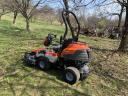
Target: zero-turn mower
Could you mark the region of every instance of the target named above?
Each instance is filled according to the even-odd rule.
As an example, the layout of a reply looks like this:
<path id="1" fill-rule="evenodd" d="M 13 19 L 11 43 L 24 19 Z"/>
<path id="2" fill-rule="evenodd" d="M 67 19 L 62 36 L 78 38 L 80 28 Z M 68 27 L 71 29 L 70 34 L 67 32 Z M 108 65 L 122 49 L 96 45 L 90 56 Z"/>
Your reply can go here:
<path id="1" fill-rule="evenodd" d="M 62 12 L 62 16 L 65 26 L 65 31 L 64 36 L 61 36 L 60 39 L 60 44 L 57 44 L 59 45 L 53 47 L 51 51 L 47 50 L 47 48 L 41 48 L 34 50 L 33 50 L 30 52 L 25 53 L 24 60 L 27 63 L 25 64 L 35 65 L 39 67 L 40 68 L 45 71 L 55 67 L 60 69 L 63 70 L 63 77 L 64 81 L 70 84 L 73 84 L 80 80 L 81 80 L 85 79 L 88 75 L 89 73 L 89 69 L 88 65 L 90 61 L 90 49 L 88 45 L 88 44 L 78 41 L 79 34 L 80 29 L 80 25 L 74 13 L 70 11 L 64 10 Z M 73 30 L 71 30 L 71 26 L 72 26 L 68 17 L 68 16 L 72 16 L 71 15 L 74 17 L 78 26 L 76 27 L 78 28 L 77 32 L 73 32 Z M 45 40 L 44 43 L 45 46 L 50 46 L 48 45 L 52 44 L 53 39 L 56 38 L 56 35 L 52 34 L 48 34 L 48 35 Z M 70 28 L 71 34 L 72 34 L 71 38 L 67 38 L 68 28 Z"/>

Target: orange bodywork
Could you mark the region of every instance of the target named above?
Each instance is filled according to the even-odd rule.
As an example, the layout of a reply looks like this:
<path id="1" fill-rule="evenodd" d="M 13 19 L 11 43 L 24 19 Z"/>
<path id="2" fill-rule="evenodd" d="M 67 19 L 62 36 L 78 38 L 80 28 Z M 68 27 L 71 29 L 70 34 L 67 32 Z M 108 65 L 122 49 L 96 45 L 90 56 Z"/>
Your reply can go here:
<path id="1" fill-rule="evenodd" d="M 58 54 L 53 52 L 48 52 L 44 55 L 49 56 L 58 57 Z"/>
<path id="2" fill-rule="evenodd" d="M 65 48 L 61 54 L 61 56 L 68 54 L 73 54 L 78 50 L 84 50 L 89 49 L 89 48 L 88 44 L 80 42 L 74 42 L 76 43 L 69 44 L 67 48 Z"/>
<path id="3" fill-rule="evenodd" d="M 39 48 L 35 50 L 33 50 L 31 51 L 36 53 L 46 49 L 43 48 Z"/>
<path id="4" fill-rule="evenodd" d="M 51 51 L 47 51 L 49 52 L 45 52 L 47 53 L 44 55 L 49 56 L 57 57 L 58 55 L 58 54 Z M 44 50 L 47 50 L 43 48 L 39 48 L 35 50 L 32 50 L 32 52 L 37 53 Z"/>

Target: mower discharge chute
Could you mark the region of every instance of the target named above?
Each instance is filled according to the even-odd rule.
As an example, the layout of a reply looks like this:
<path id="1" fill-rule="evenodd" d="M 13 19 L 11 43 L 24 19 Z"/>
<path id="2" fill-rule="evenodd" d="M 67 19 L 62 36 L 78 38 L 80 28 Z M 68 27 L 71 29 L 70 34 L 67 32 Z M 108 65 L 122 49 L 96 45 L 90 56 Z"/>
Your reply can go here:
<path id="1" fill-rule="evenodd" d="M 67 83 L 72 84 L 76 83 L 78 80 L 82 80 L 87 77 L 89 73 L 89 69 L 88 64 L 90 61 L 90 50 L 89 46 L 85 43 L 81 42 L 78 41 L 79 37 L 80 25 L 74 13 L 70 11 L 64 10 L 62 12 L 62 16 L 65 26 L 65 32 L 63 37 L 62 35 L 60 39 L 60 43 L 58 46 L 54 46 L 53 49 L 54 50 L 49 51 L 46 49 L 42 48 L 34 50 L 33 51 L 29 53 L 25 53 L 24 60 L 27 64 L 33 65 L 37 65 L 38 66 L 43 70 L 48 70 L 55 67 L 60 69 L 63 70 L 63 78 Z M 71 14 L 75 19 L 78 26 L 77 27 L 78 29 L 76 33 L 72 30 L 72 26 L 68 17 L 70 16 Z M 52 42 L 53 39 L 56 38 L 56 35 L 52 34 L 48 34 L 48 35 L 45 40 L 44 43 L 45 46 L 49 46 Z M 67 38 L 68 29 L 69 27 L 72 35 L 72 37 L 71 38 Z"/>

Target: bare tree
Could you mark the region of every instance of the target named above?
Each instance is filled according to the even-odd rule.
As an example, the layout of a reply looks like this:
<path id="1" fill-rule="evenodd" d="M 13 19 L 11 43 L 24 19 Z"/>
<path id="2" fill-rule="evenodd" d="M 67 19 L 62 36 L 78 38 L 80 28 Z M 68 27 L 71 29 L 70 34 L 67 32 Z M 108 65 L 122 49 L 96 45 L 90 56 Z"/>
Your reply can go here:
<path id="1" fill-rule="evenodd" d="M 62 9 L 58 9 L 56 13 L 58 14 L 56 14 L 57 20 L 60 24 L 62 26 L 63 25 L 62 14 L 61 16 Z"/>
<path id="2" fill-rule="evenodd" d="M 8 8 L 4 5 L 6 4 L 5 0 L 1 0 L 0 3 L 0 19 L 1 21 L 1 17 L 6 14 L 10 12 L 10 11 L 6 9 Z"/>
<path id="3" fill-rule="evenodd" d="M 118 47 L 119 51 L 128 51 L 128 0 L 117 0 L 118 3 L 125 7 L 126 11 L 124 12 L 126 13 L 125 20 L 124 27 L 122 31 L 122 37 L 119 48 Z"/>
<path id="4" fill-rule="evenodd" d="M 121 11 L 119 15 L 119 21 L 118 26 L 120 26 L 120 24 L 122 16 L 121 16 L 123 12 L 124 8 L 125 10 L 125 15 L 126 13 L 125 20 L 122 30 L 122 36 L 120 44 L 118 50 L 121 51 L 126 52 L 127 51 L 128 53 L 128 0 L 111 0 L 111 2 L 107 4 L 111 4 L 118 3 L 120 6 L 121 4 Z M 101 2 L 105 2 L 109 0 L 101 0 Z M 103 3 L 99 4 L 102 5 L 103 5 Z"/>
<path id="5" fill-rule="evenodd" d="M 18 10 L 15 5 L 13 0 L 6 0 L 6 3 L 5 1 L 4 5 L 8 11 L 9 10 L 11 12 L 13 12 L 13 23 L 14 25 L 19 11 Z"/>
<path id="6" fill-rule="evenodd" d="M 115 16 L 115 15 L 118 16 L 119 20 L 118 18 L 118 26 L 117 24 L 118 28 L 119 29 L 120 29 L 122 18 L 122 16 L 124 11 L 124 7 L 125 6 L 121 5 L 120 4 L 121 8 L 119 13 L 111 13 L 108 15 Z"/>
<path id="7" fill-rule="evenodd" d="M 120 29 L 122 18 L 122 16 L 124 11 L 124 7 L 125 6 L 121 5 L 121 9 L 119 14 L 118 17 L 119 15 L 118 27 Z"/>
<path id="8" fill-rule="evenodd" d="M 85 5 L 84 4 L 76 7 L 86 6 L 92 2 L 97 3 L 97 2 L 99 3 L 94 5 L 98 6 L 102 5 L 103 7 L 103 5 L 114 4 L 115 2 L 119 4 L 120 6 L 121 4 L 122 9 L 121 10 L 119 22 L 120 23 L 122 17 L 121 16 L 121 15 L 123 11 L 122 11 L 125 7 L 126 12 L 125 10 L 126 17 L 125 15 L 125 21 L 122 32 L 122 37 L 118 50 L 120 51 L 124 51 L 122 52 L 127 51 L 128 51 L 128 0 L 111 0 L 112 1 L 108 3 L 105 2 L 111 1 L 109 0 L 99 0 L 101 1 L 97 0 L 90 0 L 90 3 L 89 3 Z M 120 26 L 120 24 L 117 25 Z"/>
<path id="9" fill-rule="evenodd" d="M 44 6 L 43 7 L 39 9 L 39 15 L 41 18 L 42 19 L 47 22 L 50 22 L 52 24 L 54 20 L 55 22 L 55 13 L 54 9 L 49 6 L 50 5 L 46 5 Z"/>
<path id="10" fill-rule="evenodd" d="M 87 9 L 83 7 L 78 10 L 79 14 L 79 20 L 81 24 L 82 27 L 84 28 L 88 27 L 87 21 L 87 17 L 88 13 L 87 15 L 88 11 L 86 10 Z M 85 13 L 86 11 L 86 15 Z"/>
<path id="11" fill-rule="evenodd" d="M 30 24 L 30 19 L 33 17 L 35 9 L 37 8 L 39 4 L 43 4 L 46 0 L 37 0 L 33 2 L 33 0 L 13 0 L 15 5 L 18 10 L 22 15 L 25 19 L 26 23 L 26 29 L 29 33 L 30 29 L 30 25 L 29 22 Z M 36 3 L 36 1 L 37 1 L 37 2 Z"/>
<path id="12" fill-rule="evenodd" d="M 72 37 L 75 38 L 74 33 L 73 35 L 74 30 L 71 24 L 70 17 L 69 19 L 69 14 L 67 12 L 66 16 L 67 15 L 66 17 L 67 21 L 68 24 L 72 34 Z M 66 10 L 68 11 L 69 9 L 69 5 L 68 4 L 69 0 L 63 0 L 64 5 Z"/>

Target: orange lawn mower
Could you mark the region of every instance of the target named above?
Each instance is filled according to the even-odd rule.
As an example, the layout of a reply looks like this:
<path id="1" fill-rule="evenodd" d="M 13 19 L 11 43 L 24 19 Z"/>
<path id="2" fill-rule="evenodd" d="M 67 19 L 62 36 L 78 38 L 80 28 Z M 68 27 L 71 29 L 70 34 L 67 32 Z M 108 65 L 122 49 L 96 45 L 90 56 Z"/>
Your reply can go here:
<path id="1" fill-rule="evenodd" d="M 53 47 L 51 51 L 47 50 L 47 48 L 41 48 L 34 50 L 33 50 L 30 52 L 25 53 L 24 60 L 26 64 L 38 66 L 40 68 L 45 71 L 47 70 L 47 71 L 51 69 L 49 68 L 58 68 L 62 70 L 63 70 L 63 77 L 64 81 L 70 84 L 73 84 L 80 80 L 84 80 L 88 75 L 89 73 L 89 69 L 88 65 L 90 61 L 91 58 L 90 53 L 90 49 L 88 45 L 86 43 L 80 42 L 78 40 L 80 28 L 80 25 L 77 19 L 75 14 L 73 12 L 65 10 L 62 11 L 62 16 L 65 26 L 65 31 L 64 36 L 61 36 L 60 39 L 60 44 L 57 44 L 59 45 Z M 78 29 L 77 32 L 73 32 L 73 30 L 71 30 L 71 26 L 72 26 L 68 17 L 68 16 L 72 16 L 71 15 L 74 17 L 78 26 L 77 25 Z M 48 34 L 48 35 L 45 40 L 44 43 L 45 46 L 49 46 L 56 37 L 56 35 L 52 34 Z M 70 28 L 71 34 L 72 34 L 71 38 L 67 38 L 68 28 Z"/>

